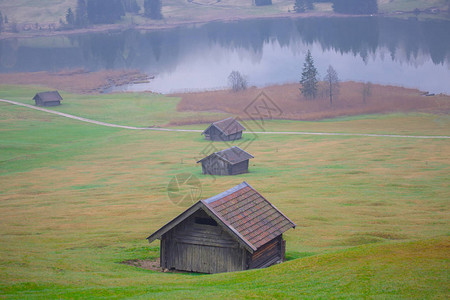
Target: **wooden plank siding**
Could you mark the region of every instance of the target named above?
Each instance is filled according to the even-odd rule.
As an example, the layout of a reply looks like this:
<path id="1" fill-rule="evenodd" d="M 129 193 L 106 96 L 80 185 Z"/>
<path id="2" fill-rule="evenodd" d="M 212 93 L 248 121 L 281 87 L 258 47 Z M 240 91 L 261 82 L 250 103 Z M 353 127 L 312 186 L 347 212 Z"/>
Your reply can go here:
<path id="1" fill-rule="evenodd" d="M 246 173 L 248 173 L 249 159 L 254 158 L 252 155 L 243 150 L 236 146 L 234 146 L 227 149 L 216 152 L 204 158 L 196 163 L 202 163 L 202 170 L 203 174 L 210 175 L 236 175 Z"/>
<path id="2" fill-rule="evenodd" d="M 259 268 L 263 268 L 275 264 L 275 263 L 283 261 L 284 257 L 283 246 L 284 239 L 283 241 L 282 234 L 262 246 L 249 257 L 248 264 L 249 269 Z"/>
<path id="3" fill-rule="evenodd" d="M 214 156 L 206 159 L 202 162 L 202 170 L 203 174 L 210 175 L 236 175 L 246 173 L 248 173 L 249 160 L 244 161 L 237 164 L 233 165 L 218 158 Z"/>
<path id="4" fill-rule="evenodd" d="M 242 270 L 246 268 L 247 262 L 247 254 L 246 250 L 240 247 L 239 243 L 226 232 L 211 219 L 204 211 L 199 210 L 164 235 L 161 240 L 161 267 L 169 269 L 207 273 L 216 273 Z M 199 224 L 199 220 L 203 221 L 207 220 L 211 224 Z"/>
<path id="5" fill-rule="evenodd" d="M 203 174 L 208 175 L 231 175 L 231 164 L 221 159 L 220 159 L 216 156 L 211 156 L 202 161 L 202 170 Z"/>
<path id="6" fill-rule="evenodd" d="M 242 162 L 241 162 L 237 164 L 231 166 L 230 176 L 231 175 L 236 175 L 250 172 L 248 170 L 249 164 L 249 160 L 247 160 Z"/>
<path id="7" fill-rule="evenodd" d="M 242 131 L 233 134 L 227 135 L 222 132 L 216 128 L 217 127 L 212 126 L 204 133 L 205 137 L 206 140 L 217 141 L 232 141 L 237 140 L 242 138 Z"/>
<path id="8" fill-rule="evenodd" d="M 35 104 L 38 106 L 56 106 L 61 104 L 61 100 L 63 100 L 58 91 L 47 91 L 49 92 L 44 92 L 38 93 L 34 96 L 33 100 L 35 100 Z"/>

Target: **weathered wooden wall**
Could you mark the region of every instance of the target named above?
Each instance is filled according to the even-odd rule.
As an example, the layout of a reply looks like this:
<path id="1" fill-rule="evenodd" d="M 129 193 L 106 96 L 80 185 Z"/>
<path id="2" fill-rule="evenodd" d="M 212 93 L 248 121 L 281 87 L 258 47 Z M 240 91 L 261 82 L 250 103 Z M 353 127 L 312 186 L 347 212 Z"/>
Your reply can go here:
<path id="1" fill-rule="evenodd" d="M 201 162 L 202 164 L 202 168 L 203 174 L 216 175 L 231 175 L 231 165 L 223 160 L 218 158 L 214 155 L 207 158 Z"/>
<path id="2" fill-rule="evenodd" d="M 242 138 L 242 131 L 241 131 L 239 132 L 238 132 L 234 134 L 228 135 L 226 139 L 224 140 L 229 141 L 237 140 Z"/>
<path id="3" fill-rule="evenodd" d="M 249 160 L 244 161 L 234 165 L 232 165 L 220 159 L 215 156 L 212 156 L 202 161 L 202 168 L 203 174 L 216 175 L 235 175 L 244 173 L 248 173 Z"/>
<path id="4" fill-rule="evenodd" d="M 206 273 L 216 273 L 243 270 L 247 268 L 247 251 L 240 246 L 228 233 L 213 221 L 204 211 L 200 210 L 185 220 L 163 236 L 161 240 L 161 267 L 165 268 Z M 198 224 L 206 220 L 210 220 L 211 224 Z"/>
<path id="5" fill-rule="evenodd" d="M 231 166 L 231 170 L 230 175 L 235 175 L 239 174 L 248 173 L 249 160 L 248 160 L 241 162 L 237 164 Z"/>
<path id="6" fill-rule="evenodd" d="M 248 261 L 248 265 L 249 269 L 260 268 L 264 268 L 279 262 L 283 261 L 284 257 L 284 242 L 281 234 L 280 236 L 270 241 L 262 246 L 249 257 Z"/>
<path id="7" fill-rule="evenodd" d="M 215 141 L 230 141 L 237 140 L 242 138 L 242 131 L 229 135 L 228 136 L 224 134 L 214 126 L 211 126 L 205 133 L 205 139 Z"/>
<path id="8" fill-rule="evenodd" d="M 38 106 L 57 106 L 61 104 L 61 102 L 59 101 L 52 101 L 44 102 L 39 96 L 35 98 L 35 104 Z"/>

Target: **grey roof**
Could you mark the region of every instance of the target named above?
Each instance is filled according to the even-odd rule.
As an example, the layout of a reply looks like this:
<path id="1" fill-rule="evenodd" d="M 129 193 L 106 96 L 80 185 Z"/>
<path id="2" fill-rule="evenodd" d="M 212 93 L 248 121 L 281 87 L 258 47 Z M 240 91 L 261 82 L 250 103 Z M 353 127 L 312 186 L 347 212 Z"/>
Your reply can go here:
<path id="1" fill-rule="evenodd" d="M 235 118 L 231 117 L 228 118 L 223 120 L 217 121 L 208 126 L 208 128 L 203 131 L 202 136 L 207 131 L 213 126 L 215 127 L 224 134 L 228 136 L 229 135 L 245 130 L 245 127 L 240 124 Z"/>
<path id="2" fill-rule="evenodd" d="M 244 182 L 224 192 L 212 197 L 198 202 L 154 233 L 147 238 L 151 242 L 162 237 L 167 232 L 201 208 L 212 218 L 224 228 L 243 246 L 252 253 L 265 244 L 291 228 L 295 228 L 296 224 L 287 217 L 247 183 Z"/>
<path id="3" fill-rule="evenodd" d="M 215 156 L 233 165 L 244 161 L 255 157 L 253 156 L 247 152 L 236 146 L 234 146 L 227 149 L 216 152 L 198 161 L 197 163 L 201 162 L 206 159 L 212 156 Z"/>
<path id="4" fill-rule="evenodd" d="M 33 99 L 34 101 L 38 97 L 44 102 L 48 102 L 59 101 L 63 100 L 63 99 L 58 92 L 59 91 L 47 91 L 45 92 L 41 92 L 36 94 Z"/>

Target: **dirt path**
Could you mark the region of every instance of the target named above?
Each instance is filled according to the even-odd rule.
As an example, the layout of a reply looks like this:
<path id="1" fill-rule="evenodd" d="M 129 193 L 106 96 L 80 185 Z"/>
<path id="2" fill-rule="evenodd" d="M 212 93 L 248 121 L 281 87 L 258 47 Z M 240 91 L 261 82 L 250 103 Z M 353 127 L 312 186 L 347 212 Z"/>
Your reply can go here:
<path id="1" fill-rule="evenodd" d="M 0 102 L 8 103 L 41 111 L 80 121 L 94 124 L 104 126 L 118 128 L 134 130 L 150 130 L 157 131 L 180 132 L 191 132 L 200 133 L 204 130 L 184 129 L 156 128 L 154 127 L 138 127 L 121 125 L 103 122 L 89 119 L 68 114 L 47 109 L 31 105 L 9 100 L 1 99 L 0 98 Z M 284 132 L 278 131 L 280 132 L 252 132 L 258 134 L 267 134 L 290 135 L 309 135 L 332 136 L 350 136 L 373 137 L 405 138 L 426 139 L 450 139 L 450 136 L 426 136 L 404 135 L 373 134 L 355 133 L 335 133 L 313 132 Z"/>

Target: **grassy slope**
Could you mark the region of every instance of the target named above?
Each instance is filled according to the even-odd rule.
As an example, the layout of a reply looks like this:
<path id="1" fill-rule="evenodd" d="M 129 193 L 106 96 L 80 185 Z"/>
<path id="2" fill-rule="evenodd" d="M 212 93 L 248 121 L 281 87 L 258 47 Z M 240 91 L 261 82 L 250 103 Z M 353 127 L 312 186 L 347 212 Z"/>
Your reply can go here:
<path id="1" fill-rule="evenodd" d="M 102 274 L 105 281 L 115 282 L 114 288 L 103 284 L 97 286 L 89 285 L 82 288 L 75 288 L 61 284 L 18 284 L 5 290 L 5 296 L 19 298 L 40 295 L 53 298 L 106 297 L 137 297 L 152 298 L 171 297 L 187 299 L 206 298 L 296 298 L 300 297 L 313 298 L 371 298 L 444 299 L 449 296 L 448 253 L 450 245 L 449 241 L 428 240 L 419 242 L 378 246 L 365 246 L 338 253 L 311 257 L 293 261 L 266 269 L 235 273 L 195 276 L 188 274 L 159 274 L 147 271 L 131 270 L 127 267 L 118 265 L 110 273 Z"/>
<path id="2" fill-rule="evenodd" d="M 251 173 L 233 177 L 204 178 L 195 161 L 210 144 L 195 133 L 139 132 L 95 126 L 5 104 L 0 104 L 0 268 L 0 289 L 3 296 L 22 298 L 26 296 L 80 297 L 97 296 L 175 296 L 179 297 L 218 296 L 275 297 L 300 295 L 323 297 L 365 297 L 374 295 L 448 298 L 448 254 L 449 142 L 445 140 L 295 136 L 261 136 L 246 149 L 257 157 L 251 161 Z M 266 270 L 209 276 L 157 273 L 119 264 L 122 260 L 158 257 L 157 242 L 148 247 L 144 237 L 185 209 L 173 205 L 167 197 L 166 188 L 170 178 L 181 172 L 191 172 L 200 178 L 203 186 L 203 197 L 214 195 L 244 180 L 249 182 L 300 226 L 286 234 L 288 257 L 300 259 Z M 399 133 L 394 124 L 398 124 L 403 132 L 426 128 L 427 133 L 443 134 L 448 126 L 448 116 L 414 115 L 389 116 L 324 122 L 286 122 L 291 128 L 348 129 L 364 124 L 369 129 Z M 170 110 L 175 100 L 152 96 L 144 101 L 160 103 L 167 100 L 170 106 L 159 105 L 147 110 L 133 104 L 134 94 L 115 95 L 124 103 L 113 102 L 108 95 L 83 100 L 87 102 L 107 101 L 111 105 L 121 105 L 129 112 L 123 115 L 111 113 L 111 106 L 103 106 L 109 121 L 133 123 L 136 116 L 147 115 L 149 119 L 165 123 L 178 114 Z M 84 109 L 80 106 L 70 105 L 73 98 L 58 109 L 88 117 L 101 116 L 101 109 Z M 2 87 L 0 98 L 27 101 L 18 89 Z M 279 120 L 270 125 L 281 129 L 285 123 Z M 228 145 L 215 144 L 219 149 Z"/>

